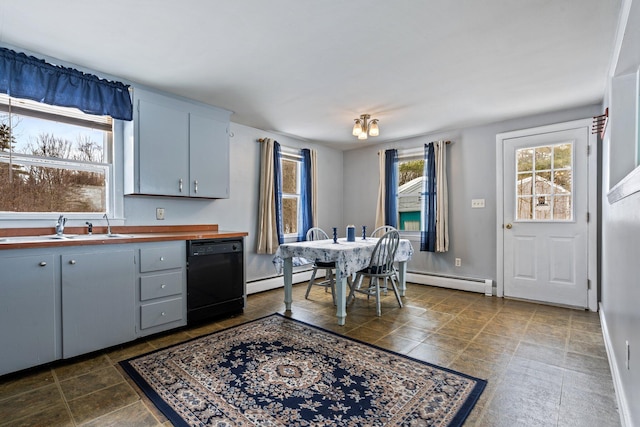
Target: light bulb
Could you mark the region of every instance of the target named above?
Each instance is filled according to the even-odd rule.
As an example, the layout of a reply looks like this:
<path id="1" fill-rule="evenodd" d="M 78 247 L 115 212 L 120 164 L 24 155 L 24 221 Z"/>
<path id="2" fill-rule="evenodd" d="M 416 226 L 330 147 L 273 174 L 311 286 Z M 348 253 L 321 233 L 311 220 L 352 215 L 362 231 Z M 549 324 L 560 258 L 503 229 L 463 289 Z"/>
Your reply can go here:
<path id="1" fill-rule="evenodd" d="M 355 119 L 355 121 L 352 132 L 352 135 L 357 136 L 361 135 L 362 133 L 362 128 L 361 123 L 359 119 Z"/>
<path id="2" fill-rule="evenodd" d="M 372 136 L 378 136 L 379 134 L 379 130 L 377 122 L 379 120 L 375 119 L 373 120 L 372 120 L 369 126 L 369 135 Z"/>

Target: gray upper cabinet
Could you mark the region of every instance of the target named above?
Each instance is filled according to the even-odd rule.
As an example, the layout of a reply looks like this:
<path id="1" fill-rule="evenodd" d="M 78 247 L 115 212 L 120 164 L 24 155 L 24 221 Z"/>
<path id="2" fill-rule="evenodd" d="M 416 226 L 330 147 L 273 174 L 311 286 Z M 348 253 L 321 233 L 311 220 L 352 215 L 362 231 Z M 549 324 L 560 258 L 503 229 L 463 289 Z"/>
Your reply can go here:
<path id="1" fill-rule="evenodd" d="M 177 196 L 183 196 L 188 194 L 189 167 L 189 113 L 166 106 L 140 99 L 138 106 L 138 138 L 140 142 L 139 147 L 139 193 L 146 194 Z"/>
<path id="2" fill-rule="evenodd" d="M 125 194 L 135 194 L 211 198 L 229 198 L 229 126 L 231 112 L 212 106 L 171 97 L 158 93 L 136 88 L 134 92 L 134 123 L 125 122 L 125 133 L 130 136 L 125 139 Z"/>
<path id="3" fill-rule="evenodd" d="M 230 167 L 228 135 L 229 122 L 212 116 L 204 116 L 193 113 L 190 116 L 190 195 L 194 197 L 219 198 L 229 198 L 229 185 Z M 226 141 L 226 143 L 216 143 L 216 141 Z"/>
<path id="4" fill-rule="evenodd" d="M 57 312 L 55 269 L 54 254 L 33 255 L 33 251 L 25 252 L 25 255 L 0 258 L 0 269 L 1 273 L 0 286 L 0 341 L 2 345 L 0 352 L 0 375 L 56 360 L 59 356 L 58 334 L 60 329 L 59 316 Z"/>
<path id="5" fill-rule="evenodd" d="M 135 270 L 133 249 L 123 249 L 91 252 L 70 253 L 61 255 L 63 356 L 67 358 L 105 348 L 135 339 Z"/>

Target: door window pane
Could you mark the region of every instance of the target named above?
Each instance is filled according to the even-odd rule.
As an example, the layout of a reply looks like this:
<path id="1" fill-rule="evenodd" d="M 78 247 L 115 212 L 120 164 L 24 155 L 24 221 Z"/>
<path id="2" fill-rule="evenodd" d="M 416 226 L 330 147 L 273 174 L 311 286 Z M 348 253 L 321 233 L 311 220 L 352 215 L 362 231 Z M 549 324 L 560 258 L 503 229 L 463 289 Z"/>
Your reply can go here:
<path id="1" fill-rule="evenodd" d="M 533 149 L 519 149 L 516 155 L 517 159 L 517 172 L 526 172 L 532 170 L 533 160 Z"/>
<path id="2" fill-rule="evenodd" d="M 572 189 L 572 170 L 554 170 L 554 176 L 555 192 L 564 194 L 566 193 L 570 193 Z"/>
<path id="3" fill-rule="evenodd" d="M 535 170 L 546 170 L 551 169 L 552 159 L 552 147 L 546 146 L 542 147 L 535 147 Z"/>
<path id="4" fill-rule="evenodd" d="M 516 150 L 516 170 L 516 220 L 557 221 L 569 221 L 573 219 L 572 171 L 573 159 L 573 143 L 563 143 L 559 144 L 525 148 Z"/>
<path id="5" fill-rule="evenodd" d="M 572 164 L 572 144 L 561 144 L 554 147 L 554 169 L 571 168 Z"/>
<path id="6" fill-rule="evenodd" d="M 527 173 L 519 173 L 517 177 L 516 187 L 516 191 L 517 195 L 533 195 L 533 183 L 532 176 L 530 172 Z"/>
<path id="7" fill-rule="evenodd" d="M 554 198 L 553 215 L 556 220 L 572 220 L 572 196 L 556 196 Z"/>
<path id="8" fill-rule="evenodd" d="M 532 197 L 518 197 L 517 200 L 517 216 L 516 214 L 517 219 L 525 220 L 529 220 L 533 219 Z"/>

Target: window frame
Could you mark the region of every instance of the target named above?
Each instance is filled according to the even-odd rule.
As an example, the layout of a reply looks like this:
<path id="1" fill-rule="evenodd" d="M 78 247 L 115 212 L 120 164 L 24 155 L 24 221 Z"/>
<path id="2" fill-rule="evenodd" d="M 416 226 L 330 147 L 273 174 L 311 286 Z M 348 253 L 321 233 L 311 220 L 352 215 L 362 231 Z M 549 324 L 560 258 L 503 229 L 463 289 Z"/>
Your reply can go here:
<path id="1" fill-rule="evenodd" d="M 575 145 L 573 141 L 565 141 L 545 144 L 517 149 L 515 151 L 515 163 L 514 208 L 515 216 L 513 222 L 532 223 L 570 223 L 576 220 L 575 202 L 574 198 L 575 192 L 573 178 L 573 174 L 575 167 Z M 571 153 L 569 157 L 570 161 L 569 166 L 559 167 L 555 166 L 556 148 L 565 145 L 570 146 Z M 556 219 L 555 204 L 558 199 L 569 197 L 570 203 L 570 217 L 566 219 Z M 549 168 L 537 169 L 536 149 L 547 148 L 551 149 L 551 159 Z M 531 170 L 519 171 L 518 152 L 523 150 L 530 150 L 533 152 Z M 519 175 L 531 174 L 531 195 L 526 195 L 518 194 Z M 570 172 L 571 178 L 571 187 L 569 191 L 555 183 L 555 176 L 557 171 L 562 172 Z M 551 213 L 551 218 L 538 218 L 535 201 L 541 198 L 544 198 Z M 548 173 L 551 179 L 547 180 L 549 186 L 552 190 L 550 193 L 538 192 L 536 177 L 544 173 Z M 519 218 L 520 208 L 520 200 L 530 199 L 532 209 L 532 218 Z M 567 192 L 563 194 L 556 193 L 556 186 L 561 188 Z"/>
<path id="2" fill-rule="evenodd" d="M 298 235 L 298 231 L 301 225 L 301 188 L 302 184 L 301 180 L 302 164 L 303 157 L 298 150 L 293 149 L 286 147 L 281 147 L 280 170 L 283 171 L 283 161 L 296 162 L 296 193 L 284 193 L 284 181 L 283 184 L 283 188 L 281 200 L 281 207 L 283 207 L 284 198 L 291 199 L 297 199 L 296 233 L 285 233 L 284 228 L 284 216 L 283 219 L 283 237 L 285 242 L 293 242 L 297 241 Z"/>
<path id="3" fill-rule="evenodd" d="M 106 137 L 103 143 L 103 162 L 87 162 L 78 160 L 37 156 L 12 152 L 0 152 L 0 162 L 5 163 L 83 171 L 96 172 L 104 175 L 105 185 L 105 212 L 74 212 L 70 211 L 42 212 L 22 212 L 0 211 L 0 220 L 48 220 L 55 219 L 61 214 L 70 219 L 102 219 L 105 213 L 111 218 L 115 217 L 116 207 L 122 204 L 116 203 L 116 197 L 114 167 L 114 160 L 117 156 L 114 142 L 116 135 L 120 139 L 124 136 L 116 133 L 116 120 L 106 116 L 93 116 L 72 108 L 54 106 L 29 100 L 14 98 L 4 94 L 0 94 L 0 112 L 11 116 L 15 114 L 45 120 L 96 129 L 106 132 Z M 14 121 L 10 116 L 10 125 Z"/>

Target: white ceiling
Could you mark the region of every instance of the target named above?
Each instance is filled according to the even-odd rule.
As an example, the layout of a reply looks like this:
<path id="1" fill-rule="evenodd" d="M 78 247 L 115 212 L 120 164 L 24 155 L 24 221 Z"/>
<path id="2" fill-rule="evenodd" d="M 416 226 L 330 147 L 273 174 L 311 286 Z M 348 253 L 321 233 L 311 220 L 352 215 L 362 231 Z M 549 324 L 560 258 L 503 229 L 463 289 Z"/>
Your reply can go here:
<path id="1" fill-rule="evenodd" d="M 450 0 L 446 1 L 426 0 L 112 0 L 105 2 L 81 0 L 0 0 L 0 44 L 35 52 L 83 67 L 232 110 L 232 122 L 348 149 L 364 144 L 351 135 L 352 120 L 365 112 L 380 120 L 380 135 L 368 142 L 380 142 L 601 102 L 611 59 L 620 0 Z"/>

